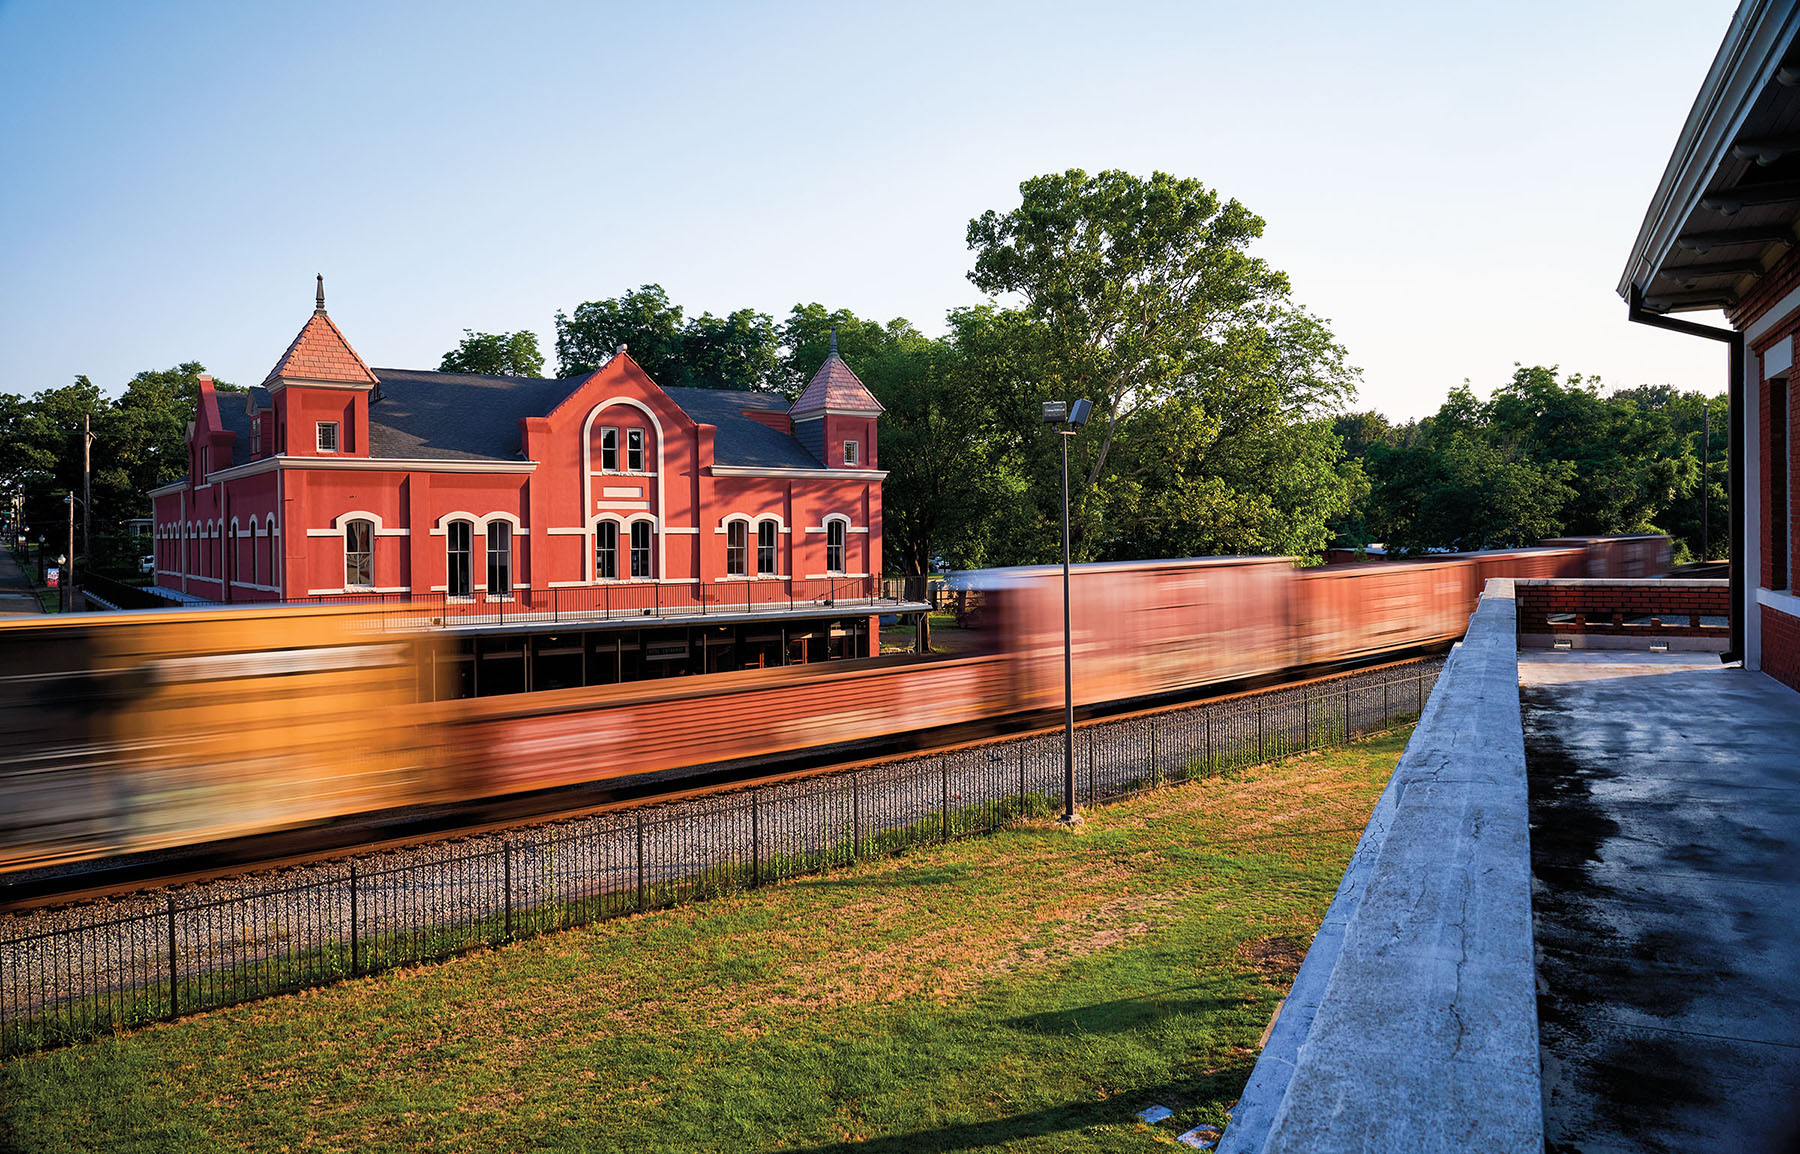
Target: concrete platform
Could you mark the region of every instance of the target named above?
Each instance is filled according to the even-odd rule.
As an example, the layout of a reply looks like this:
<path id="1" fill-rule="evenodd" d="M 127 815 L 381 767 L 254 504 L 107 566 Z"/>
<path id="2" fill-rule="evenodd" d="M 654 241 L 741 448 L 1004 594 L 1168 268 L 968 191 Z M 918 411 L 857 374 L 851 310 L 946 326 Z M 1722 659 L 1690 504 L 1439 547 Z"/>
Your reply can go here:
<path id="1" fill-rule="evenodd" d="M 1546 1147 L 1553 1152 L 1728 1150 L 1749 1153 L 1800 1150 L 1800 695 L 1763 676 L 1692 654 L 1525 651 L 1518 654 L 1530 799 L 1533 906 Z"/>

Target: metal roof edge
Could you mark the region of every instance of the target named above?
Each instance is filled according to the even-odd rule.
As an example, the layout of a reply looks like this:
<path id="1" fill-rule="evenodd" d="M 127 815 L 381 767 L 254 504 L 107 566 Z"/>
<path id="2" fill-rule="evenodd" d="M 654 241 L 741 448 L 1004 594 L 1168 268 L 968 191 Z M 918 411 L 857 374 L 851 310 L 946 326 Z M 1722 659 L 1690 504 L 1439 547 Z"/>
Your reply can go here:
<path id="1" fill-rule="evenodd" d="M 1671 157 L 1649 206 L 1616 291 L 1628 300 L 1632 286 L 1645 289 L 1663 265 L 1680 229 L 1696 207 L 1718 165 L 1791 41 L 1800 0 L 1744 0 L 1737 10 L 1680 133 Z"/>

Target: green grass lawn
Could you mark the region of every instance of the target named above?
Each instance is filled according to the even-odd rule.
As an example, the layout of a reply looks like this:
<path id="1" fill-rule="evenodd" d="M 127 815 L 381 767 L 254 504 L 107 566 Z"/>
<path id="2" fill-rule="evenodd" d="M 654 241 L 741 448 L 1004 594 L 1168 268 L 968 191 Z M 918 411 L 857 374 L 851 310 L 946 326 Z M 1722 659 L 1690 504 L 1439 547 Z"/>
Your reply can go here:
<path id="1" fill-rule="evenodd" d="M 1405 742 L 1399 734 L 1156 793 L 1096 812 L 1074 833 L 1048 821 L 680 909 L 638 916 L 9 1061 L 0 1067 L 0 1144 L 25 1150 L 762 1150 L 1150 1150 L 1199 1122 L 1221 1123 L 1249 1074 L 1262 1033 L 1336 887 L 1362 827 Z M 1155 1103 L 1175 1109 L 1174 1119 L 1145 1128 L 1133 1114 Z"/>

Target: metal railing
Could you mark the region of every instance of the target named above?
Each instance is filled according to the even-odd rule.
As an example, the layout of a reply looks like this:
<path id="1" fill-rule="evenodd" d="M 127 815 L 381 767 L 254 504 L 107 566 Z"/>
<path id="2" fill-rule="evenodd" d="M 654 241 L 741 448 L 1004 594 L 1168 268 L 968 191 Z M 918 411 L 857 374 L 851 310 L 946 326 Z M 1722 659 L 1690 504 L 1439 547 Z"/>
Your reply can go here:
<path id="1" fill-rule="evenodd" d="M 624 582 L 542 589 L 522 588 L 498 595 L 480 591 L 464 598 L 440 592 L 427 594 L 363 592 L 315 595 L 288 603 L 391 606 L 396 620 L 408 626 L 421 623 L 452 625 L 529 623 L 568 624 L 629 618 L 699 617 L 820 608 L 841 608 L 850 613 L 879 613 L 897 608 L 898 600 L 886 596 L 874 577 L 844 577 L 788 580 L 735 579 L 705 583 Z"/>
<path id="2" fill-rule="evenodd" d="M 891 761 L 841 774 L 767 785 L 190 888 L 0 919 L 0 1055 L 11 1055 L 626 914 L 685 903 L 1062 812 L 1062 734 L 1052 732 Z M 1300 687 L 1083 726 L 1077 733 L 1077 800 L 1091 808 L 1167 785 L 1221 775 L 1411 720 L 1421 713 L 1442 662 L 1425 659 Z"/>

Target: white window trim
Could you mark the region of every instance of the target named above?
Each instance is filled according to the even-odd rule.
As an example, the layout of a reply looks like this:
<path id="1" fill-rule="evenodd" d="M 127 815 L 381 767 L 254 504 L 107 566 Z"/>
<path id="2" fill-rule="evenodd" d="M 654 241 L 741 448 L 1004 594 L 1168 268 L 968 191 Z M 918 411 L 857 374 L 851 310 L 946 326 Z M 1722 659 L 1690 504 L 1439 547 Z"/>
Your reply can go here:
<path id="1" fill-rule="evenodd" d="M 590 523 L 595 515 L 594 478 L 596 471 L 593 466 L 595 448 L 593 428 L 604 410 L 616 405 L 629 406 L 644 414 L 655 434 L 655 472 L 647 475 L 654 478 L 655 496 L 654 500 L 655 520 L 660 520 L 660 512 L 667 507 L 664 498 L 665 453 L 667 434 L 655 412 L 637 398 L 623 395 L 615 395 L 602 400 L 590 408 L 583 424 L 581 444 L 582 448 L 583 509 Z M 657 573 L 666 572 L 665 548 L 667 535 L 659 526 L 656 532 L 656 553 L 654 567 Z M 609 476 L 625 474 L 603 474 Z M 591 559 L 588 564 L 591 573 Z"/>
<path id="2" fill-rule="evenodd" d="M 335 454 L 342 451 L 342 442 L 340 422 L 336 421 L 315 421 L 315 447 L 317 452 Z M 326 429 L 331 429 L 331 438 L 333 443 L 329 448 L 323 443 L 325 439 L 325 433 Z"/>

